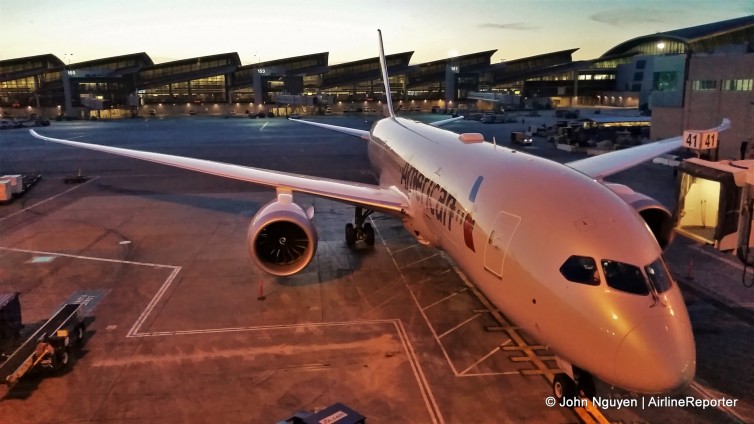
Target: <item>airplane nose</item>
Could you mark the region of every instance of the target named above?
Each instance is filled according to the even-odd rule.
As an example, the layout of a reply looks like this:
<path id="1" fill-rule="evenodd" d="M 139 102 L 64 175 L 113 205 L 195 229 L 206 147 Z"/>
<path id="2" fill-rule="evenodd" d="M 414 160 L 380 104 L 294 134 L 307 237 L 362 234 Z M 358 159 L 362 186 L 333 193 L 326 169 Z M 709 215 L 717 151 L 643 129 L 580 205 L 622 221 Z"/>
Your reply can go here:
<path id="1" fill-rule="evenodd" d="M 644 393 L 662 393 L 675 391 L 689 384 L 695 376 L 696 358 L 695 344 L 689 321 L 668 318 L 661 321 L 645 321 L 629 332 L 620 345 L 617 351 L 615 363 L 616 376 L 619 381 L 618 385 L 629 390 Z"/>

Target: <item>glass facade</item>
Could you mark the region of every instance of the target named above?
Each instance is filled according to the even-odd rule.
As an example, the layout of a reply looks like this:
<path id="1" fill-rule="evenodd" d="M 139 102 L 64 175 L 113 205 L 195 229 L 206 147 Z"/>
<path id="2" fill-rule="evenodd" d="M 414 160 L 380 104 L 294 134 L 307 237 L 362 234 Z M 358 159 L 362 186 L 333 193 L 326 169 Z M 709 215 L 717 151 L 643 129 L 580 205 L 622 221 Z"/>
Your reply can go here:
<path id="1" fill-rule="evenodd" d="M 691 89 L 695 91 L 713 91 L 717 90 L 717 80 L 697 80 L 691 82 Z"/>
<path id="2" fill-rule="evenodd" d="M 48 99 L 49 95 L 43 92 L 48 81 L 43 77 L 51 69 L 62 68 L 63 62 L 53 55 L 43 55 L 30 57 L 0 61 L 0 107 L 12 107 L 43 106 L 52 101 Z M 59 72 L 55 72 L 59 82 Z"/>
<path id="3" fill-rule="evenodd" d="M 722 83 L 722 91 L 752 91 L 753 87 L 753 79 L 735 79 L 731 80 L 724 80 Z"/>
<path id="4" fill-rule="evenodd" d="M 653 73 L 654 80 L 653 81 L 653 89 L 657 91 L 676 91 L 678 87 L 678 73 L 674 71 L 668 71 L 666 72 L 657 72 Z"/>
<path id="5" fill-rule="evenodd" d="M 145 104 L 174 103 L 215 103 L 226 102 L 227 98 L 225 94 L 225 74 L 215 76 L 168 84 L 143 90 L 142 94 L 142 98 Z M 237 101 L 248 101 L 250 100 L 234 98 Z"/>
<path id="6" fill-rule="evenodd" d="M 178 75 L 191 73 L 229 66 L 237 66 L 230 58 L 220 58 L 208 60 L 202 60 L 202 57 L 188 62 L 182 60 L 178 63 L 169 65 L 163 64 L 146 69 L 141 70 L 138 75 L 140 80 L 147 81 L 169 77 L 174 77 Z"/>
<path id="7" fill-rule="evenodd" d="M 717 90 L 717 80 L 696 80 L 692 82 L 692 90 L 697 91 L 713 91 Z"/>

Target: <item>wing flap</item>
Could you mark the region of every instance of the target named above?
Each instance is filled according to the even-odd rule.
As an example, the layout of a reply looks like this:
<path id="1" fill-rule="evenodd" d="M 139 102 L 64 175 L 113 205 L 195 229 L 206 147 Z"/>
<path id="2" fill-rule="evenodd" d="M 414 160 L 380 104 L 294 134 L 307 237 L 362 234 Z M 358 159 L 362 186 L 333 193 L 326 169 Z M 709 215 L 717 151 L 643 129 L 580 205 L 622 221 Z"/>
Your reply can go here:
<path id="1" fill-rule="evenodd" d="M 627 169 L 658 156 L 682 147 L 682 137 L 678 136 L 651 143 L 612 152 L 567 163 L 568 166 L 598 180 L 608 176 Z M 726 117 L 720 125 L 706 131 L 714 131 L 721 132 L 730 128 L 730 122 Z"/>
<path id="2" fill-rule="evenodd" d="M 396 187 L 387 187 L 315 177 L 249 167 L 206 160 L 100 145 L 47 137 L 30 130 L 32 136 L 50 142 L 118 155 L 198 172 L 277 188 L 289 189 L 293 191 L 310 194 L 359 206 L 395 215 L 404 214 L 408 209 L 408 200 Z"/>

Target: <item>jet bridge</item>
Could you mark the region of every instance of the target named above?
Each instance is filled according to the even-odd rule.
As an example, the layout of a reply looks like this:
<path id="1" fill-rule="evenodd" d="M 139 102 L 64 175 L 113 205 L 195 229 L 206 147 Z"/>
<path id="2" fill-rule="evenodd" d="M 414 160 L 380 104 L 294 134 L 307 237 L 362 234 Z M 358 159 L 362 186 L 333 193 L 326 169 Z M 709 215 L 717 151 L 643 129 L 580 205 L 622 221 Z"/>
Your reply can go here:
<path id="1" fill-rule="evenodd" d="M 720 250 L 731 250 L 754 245 L 751 230 L 752 205 L 754 206 L 754 160 L 713 162 L 693 157 L 679 164 L 679 194 L 675 228 L 678 233 L 700 242 L 713 245 Z"/>

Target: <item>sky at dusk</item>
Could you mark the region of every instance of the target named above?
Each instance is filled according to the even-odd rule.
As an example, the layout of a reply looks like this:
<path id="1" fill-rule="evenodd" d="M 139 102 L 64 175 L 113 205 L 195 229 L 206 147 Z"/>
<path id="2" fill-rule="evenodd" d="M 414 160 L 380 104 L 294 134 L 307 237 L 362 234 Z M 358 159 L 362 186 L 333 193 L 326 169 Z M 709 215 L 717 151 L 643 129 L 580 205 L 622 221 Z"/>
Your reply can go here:
<path id="1" fill-rule="evenodd" d="M 0 26 L 4 35 L 0 40 L 0 60 L 51 53 L 70 63 L 145 51 L 155 63 L 236 51 L 245 64 L 329 51 L 330 65 L 378 56 L 376 28 L 382 29 L 387 54 L 415 51 L 412 64 L 494 49 L 499 50 L 492 58 L 492 63 L 578 47 L 574 60 L 596 58 L 619 43 L 639 36 L 754 14 L 754 0 L 440 0 L 308 0 L 244 0 L 199 1 L 147 0 L 110 1 L 104 0 L 0 0 Z"/>

